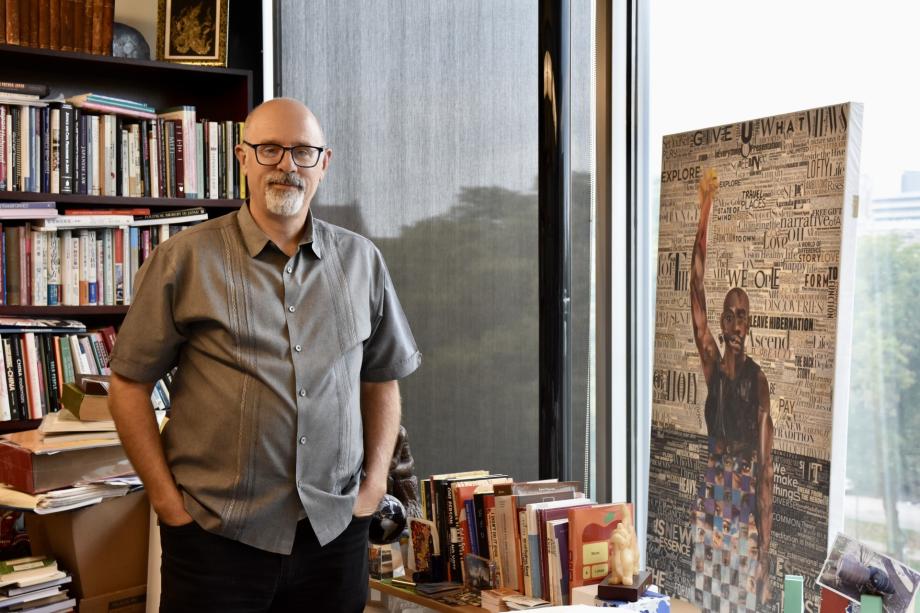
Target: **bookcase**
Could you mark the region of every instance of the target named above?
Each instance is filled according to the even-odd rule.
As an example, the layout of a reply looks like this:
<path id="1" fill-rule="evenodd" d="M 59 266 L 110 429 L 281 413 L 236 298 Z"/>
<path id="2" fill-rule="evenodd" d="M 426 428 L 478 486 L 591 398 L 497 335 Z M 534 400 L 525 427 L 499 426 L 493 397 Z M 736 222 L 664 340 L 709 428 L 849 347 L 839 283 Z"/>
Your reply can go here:
<path id="1" fill-rule="evenodd" d="M 187 105 L 195 107 L 197 119 L 243 121 L 253 105 L 252 71 L 247 70 L 193 66 L 143 60 L 133 60 L 81 53 L 56 51 L 0 44 L 0 80 L 48 85 L 50 97 L 68 97 L 89 92 L 144 102 L 158 110 Z M 210 218 L 232 212 L 243 203 L 237 199 L 173 198 L 107 196 L 11 191 L 0 191 L 0 201 L 55 201 L 59 211 L 67 207 L 116 209 L 149 208 L 153 212 L 194 207 L 206 208 Z M 90 306 L 24 306 L 0 305 L 0 317 L 33 317 L 81 320 L 89 328 L 119 326 L 129 307 L 124 305 Z M 38 420 L 0 421 L 0 433 L 37 427 Z"/>

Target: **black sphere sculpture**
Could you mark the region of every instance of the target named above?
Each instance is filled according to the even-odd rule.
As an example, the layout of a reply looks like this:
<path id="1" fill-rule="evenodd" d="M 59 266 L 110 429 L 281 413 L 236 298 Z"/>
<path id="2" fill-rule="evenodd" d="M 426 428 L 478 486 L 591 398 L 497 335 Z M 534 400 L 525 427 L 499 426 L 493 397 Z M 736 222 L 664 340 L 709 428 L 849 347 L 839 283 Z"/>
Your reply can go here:
<path id="1" fill-rule="evenodd" d="M 408 523 L 405 509 L 401 501 L 389 494 L 385 494 L 371 518 L 369 530 L 369 542 L 380 546 L 397 541 Z"/>
<path id="2" fill-rule="evenodd" d="M 148 44 L 140 32 L 134 28 L 121 23 L 114 23 L 113 30 L 113 43 L 112 56 L 133 59 L 150 59 L 150 49 Z"/>

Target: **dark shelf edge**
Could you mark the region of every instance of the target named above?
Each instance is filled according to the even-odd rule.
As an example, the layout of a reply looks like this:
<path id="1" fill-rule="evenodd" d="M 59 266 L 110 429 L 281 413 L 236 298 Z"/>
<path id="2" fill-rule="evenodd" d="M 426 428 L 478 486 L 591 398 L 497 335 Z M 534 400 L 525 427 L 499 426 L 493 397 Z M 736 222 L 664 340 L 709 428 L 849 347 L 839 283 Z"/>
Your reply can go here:
<path id="1" fill-rule="evenodd" d="M 68 52 L 16 45 L 0 44 L 0 53 L 9 53 L 23 55 L 42 56 L 64 61 L 75 62 L 106 64 L 122 67 L 146 70 L 160 70 L 174 72 L 194 72 L 216 74 L 231 76 L 244 76 L 253 72 L 245 69 L 228 68 L 217 66 L 205 66 L 189 64 L 182 64 L 153 60 L 144 60 L 130 59 L 111 56 L 89 54 L 81 52 Z"/>
<path id="2" fill-rule="evenodd" d="M 92 205 L 96 207 L 113 206 L 140 207 L 164 207 L 187 208 L 196 207 L 225 209 L 232 208 L 239 208 L 245 201 L 238 199 L 208 199 L 174 198 L 127 197 L 117 196 L 99 196 L 75 194 L 59 194 L 40 192 L 0 191 L 0 201 L 51 201 L 61 204 L 81 204 Z"/>
<path id="3" fill-rule="evenodd" d="M 30 430 L 38 428 L 41 423 L 41 419 L 15 419 L 11 420 L 0 421 L 0 434 L 4 434 Z"/>
<path id="4" fill-rule="evenodd" d="M 122 315 L 128 312 L 129 306 L 124 305 L 84 306 L 69 306 L 65 305 L 57 306 L 8 305 L 0 305 L 0 316 L 10 316 L 43 318 L 51 316 L 85 316 Z"/>

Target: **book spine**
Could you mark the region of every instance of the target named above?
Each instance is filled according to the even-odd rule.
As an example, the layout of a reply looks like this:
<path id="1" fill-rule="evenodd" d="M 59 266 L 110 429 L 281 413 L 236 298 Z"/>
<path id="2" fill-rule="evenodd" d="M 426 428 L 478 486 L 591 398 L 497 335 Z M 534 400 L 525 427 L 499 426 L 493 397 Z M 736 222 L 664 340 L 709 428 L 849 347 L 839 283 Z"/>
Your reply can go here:
<path id="1" fill-rule="evenodd" d="M 47 255 L 46 251 L 47 233 L 39 230 L 33 230 L 31 233 L 32 247 L 33 245 L 31 266 L 32 294 L 32 304 L 36 306 L 47 306 L 47 300 L 48 284 L 46 264 L 47 264 Z"/>
<path id="2" fill-rule="evenodd" d="M 91 53 L 98 55 L 102 55 L 103 51 L 103 30 L 104 6 L 102 0 L 92 0 L 92 21 L 91 44 Z"/>
<path id="3" fill-rule="evenodd" d="M 207 157 L 206 153 L 204 135 L 204 126 L 202 122 L 195 122 L 195 129 L 196 151 L 196 181 L 198 191 L 197 198 L 207 198 L 207 193 L 206 182 L 205 178 L 206 174 L 205 166 Z"/>
<path id="4" fill-rule="evenodd" d="M 125 134 L 126 129 L 122 124 L 121 118 L 116 118 L 115 145 L 115 166 L 117 195 L 122 196 L 129 196 L 128 181 L 128 174 L 125 170 L 125 161 L 128 157 L 127 149 L 128 143 Z"/>
<path id="5" fill-rule="evenodd" d="M 19 34 L 21 25 L 19 11 L 19 0 L 5 0 L 6 16 L 5 26 L 6 36 L 6 43 L 14 45 L 20 45 L 20 38 Z"/>
<path id="6" fill-rule="evenodd" d="M 208 198 L 217 200 L 220 196 L 219 165 L 219 153 L 218 126 L 217 122 L 208 121 L 208 155 L 209 189 Z"/>
<path id="7" fill-rule="evenodd" d="M 21 177 L 19 188 L 20 191 L 31 191 L 31 167 L 32 163 L 31 144 L 31 119 L 32 115 L 31 111 L 31 107 L 22 107 L 21 112 L 21 119 L 19 125 L 20 132 L 19 136 L 21 155 L 20 154 L 21 169 L 20 173 Z"/>
<path id="8" fill-rule="evenodd" d="M 22 419 L 21 413 L 19 395 L 20 391 L 16 375 L 16 367 L 12 344 L 16 340 L 8 335 L 3 335 L 0 340 L 4 357 L 4 372 L 8 394 L 8 401 L 10 410 L 11 420 Z"/>
<path id="9" fill-rule="evenodd" d="M 11 353 L 14 366 L 14 375 L 16 382 L 18 413 L 18 419 L 30 419 L 29 400 L 29 395 L 25 362 L 23 354 L 23 334 L 10 335 L 11 349 Z"/>
<path id="10" fill-rule="evenodd" d="M 64 383 L 73 382 L 76 380 L 76 375 L 74 365 L 72 350 L 72 346 L 68 336 L 63 336 L 59 338 L 59 343 L 61 359 L 60 364 L 61 378 Z"/>
<path id="11" fill-rule="evenodd" d="M 61 0 L 50 0 L 49 13 L 49 48 L 52 50 L 60 50 L 61 46 L 61 8 L 62 4 Z"/>
<path id="12" fill-rule="evenodd" d="M 232 121 L 226 121 L 224 133 L 225 143 L 224 142 L 225 150 L 225 165 L 224 172 L 226 185 L 225 190 L 226 198 L 234 198 L 234 177 L 235 157 L 233 153 L 235 128 Z"/>
<path id="13" fill-rule="evenodd" d="M 62 282 L 61 275 L 61 238 L 56 232 L 47 234 L 47 284 L 48 288 L 47 295 L 47 302 L 49 306 L 56 306 L 60 304 L 61 298 L 61 286 Z"/>
<path id="14" fill-rule="evenodd" d="M 19 234 L 21 230 L 21 226 L 8 226 L 4 228 L 4 240 L 6 247 L 6 271 L 7 289 L 6 304 L 13 305 L 19 305 L 21 300 L 20 292 L 21 285 L 19 255 Z"/>
<path id="15" fill-rule="evenodd" d="M 103 262 L 102 266 L 104 295 L 103 302 L 106 305 L 116 305 L 115 294 L 114 263 L 114 230 L 111 228 L 102 229 Z"/>
<path id="16" fill-rule="evenodd" d="M 125 238 L 124 236 L 125 228 L 119 227 L 114 230 L 113 235 L 113 278 L 114 296 L 115 304 L 120 305 L 125 304 L 125 289 L 124 242 Z"/>
<path id="17" fill-rule="evenodd" d="M 0 350 L 0 374 L 0 421 L 8 421 L 12 419 L 9 391 L 6 374 L 6 360 L 4 352 Z"/>
<path id="18" fill-rule="evenodd" d="M 20 125 L 21 119 L 21 108 L 15 105 L 10 107 L 11 117 L 11 121 L 9 131 L 10 151 L 9 162 L 11 170 L 8 173 L 7 183 L 10 191 L 20 190 L 21 161 Z"/>
<path id="19" fill-rule="evenodd" d="M 183 126 L 181 121 L 173 121 L 172 124 L 174 132 L 175 152 L 175 161 L 174 166 L 171 166 L 175 176 L 175 191 L 176 197 L 182 198 L 186 197 L 185 160 L 185 142 L 183 130 Z"/>
<path id="20" fill-rule="evenodd" d="M 40 135 L 41 165 L 41 191 L 47 193 L 51 191 L 51 163 L 50 110 L 47 106 L 40 109 L 41 130 Z"/>
<path id="21" fill-rule="evenodd" d="M 86 53 L 93 53 L 92 44 L 93 18 L 93 0 L 83 0 L 83 32 L 82 51 Z"/>
<path id="22" fill-rule="evenodd" d="M 60 110 L 61 163 L 60 182 L 60 193 L 65 194 L 69 194 L 73 193 L 73 163 L 74 145 L 73 141 L 74 131 L 73 125 L 74 113 L 73 107 L 68 104 L 62 104 Z"/>
<path id="23" fill-rule="evenodd" d="M 61 155 L 60 124 L 60 108 L 52 108 L 50 114 L 50 193 L 60 193 L 60 179 L 61 175 L 60 170 Z"/>
<path id="24" fill-rule="evenodd" d="M 139 138 L 139 152 L 138 163 L 140 171 L 140 182 L 141 184 L 140 195 L 146 197 L 152 196 L 151 191 L 149 166 L 148 123 L 147 121 L 142 121 L 139 126 L 138 136 Z"/>
<path id="25" fill-rule="evenodd" d="M 102 46 L 101 53 L 104 55 L 112 55 L 113 49 L 113 33 L 115 6 L 115 0 L 104 0 L 102 31 Z"/>
<path id="26" fill-rule="evenodd" d="M 103 186 L 101 164 L 104 158 L 101 154 L 101 148 L 104 144 L 102 135 L 100 133 L 100 124 L 99 117 L 91 114 L 88 119 L 88 180 L 91 195 L 101 195 L 102 185 Z"/>
<path id="27" fill-rule="evenodd" d="M 103 269 L 104 261 L 104 245 L 102 235 L 103 229 L 95 230 L 94 253 L 94 262 L 95 266 L 94 277 L 96 281 L 96 305 L 104 305 L 104 295 L 105 291 L 104 282 L 104 273 Z"/>
<path id="28" fill-rule="evenodd" d="M 9 114 L 6 105 L 0 105 L 0 191 L 7 191 L 7 169 L 8 163 L 7 148 L 9 125 Z M 3 4 L 3 0 L 0 0 L 0 4 Z"/>
<path id="29" fill-rule="evenodd" d="M 34 48 L 39 47 L 39 0 L 27 0 L 27 4 L 29 5 L 29 26 L 28 30 L 29 46 Z"/>
<path id="30" fill-rule="evenodd" d="M 50 49 L 50 8 L 51 0 L 37 0 L 38 8 L 38 47 L 45 49 Z M 37 1 L 33 0 L 33 4 Z"/>
<path id="31" fill-rule="evenodd" d="M 37 348 L 35 340 L 35 334 L 31 332 L 22 333 L 23 345 L 23 359 L 27 382 L 29 415 L 30 419 L 40 419 L 43 414 L 41 383 L 38 371 L 40 367 L 38 360 Z"/>
<path id="32" fill-rule="evenodd" d="M 75 192 L 85 195 L 89 193 L 88 178 L 89 169 L 88 148 L 88 128 L 89 118 L 78 109 L 74 109 L 74 121 L 75 133 L 74 142 L 76 151 L 75 168 L 75 172 L 77 176 L 75 179 Z"/>
<path id="33" fill-rule="evenodd" d="M 128 240 L 129 250 L 130 274 L 126 276 L 127 281 L 126 286 L 130 283 L 130 288 L 126 287 L 126 300 L 133 300 L 133 293 L 135 289 L 135 279 L 140 263 L 140 244 L 140 229 L 136 227 L 129 227 L 129 242 Z"/>

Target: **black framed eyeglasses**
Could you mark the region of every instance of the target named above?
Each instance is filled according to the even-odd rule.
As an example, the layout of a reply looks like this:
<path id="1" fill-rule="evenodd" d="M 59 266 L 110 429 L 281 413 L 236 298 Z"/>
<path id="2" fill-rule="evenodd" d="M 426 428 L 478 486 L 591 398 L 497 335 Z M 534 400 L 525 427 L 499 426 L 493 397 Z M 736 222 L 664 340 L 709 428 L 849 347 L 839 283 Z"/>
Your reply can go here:
<path id="1" fill-rule="evenodd" d="M 256 144 L 243 141 L 243 143 L 249 146 L 254 150 L 257 162 L 262 165 L 270 166 L 279 164 L 282 160 L 285 153 L 289 151 L 294 164 L 302 168 L 311 168 L 317 165 L 326 147 L 319 147 L 307 145 L 302 145 L 287 147 L 272 143 L 262 143 Z"/>

